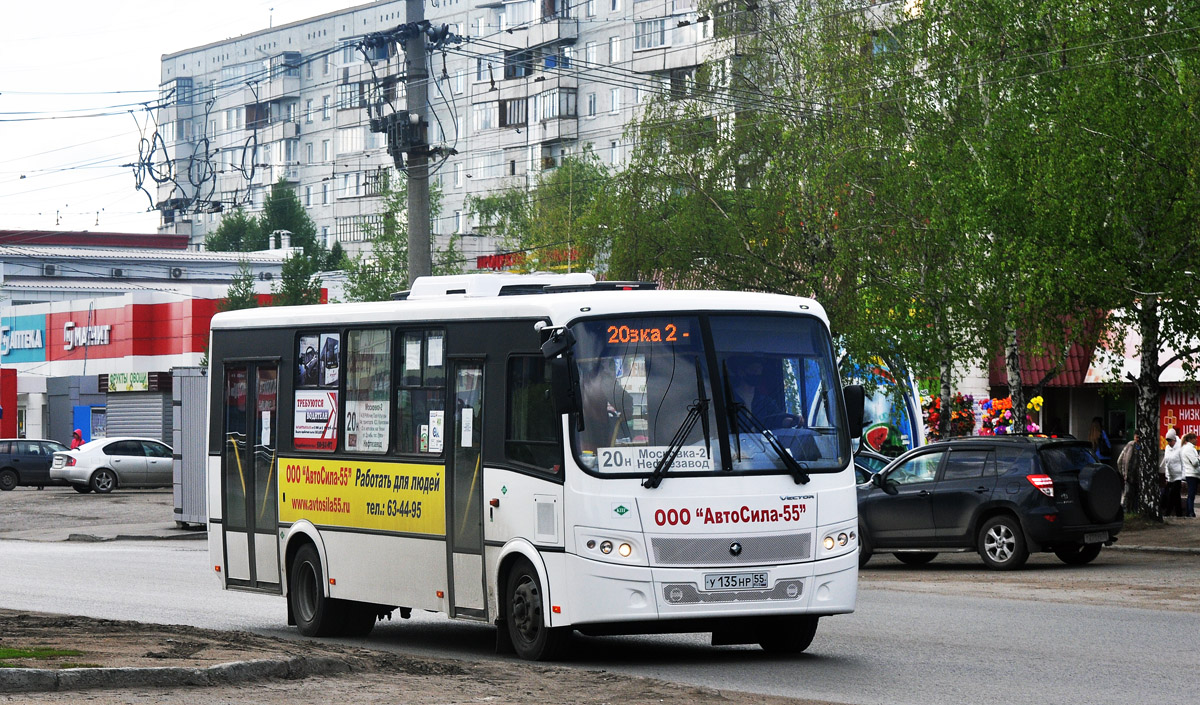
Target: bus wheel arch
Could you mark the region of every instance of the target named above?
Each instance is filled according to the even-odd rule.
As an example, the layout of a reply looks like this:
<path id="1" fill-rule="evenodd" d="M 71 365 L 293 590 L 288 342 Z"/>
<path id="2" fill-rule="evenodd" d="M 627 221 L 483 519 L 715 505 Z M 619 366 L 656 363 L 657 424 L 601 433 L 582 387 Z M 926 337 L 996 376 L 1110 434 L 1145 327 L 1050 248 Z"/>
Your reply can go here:
<path id="1" fill-rule="evenodd" d="M 537 661 L 554 660 L 561 655 L 570 631 L 569 627 L 550 627 L 549 597 L 543 571 L 526 557 L 516 554 L 505 572 L 503 596 L 503 624 L 513 649 L 520 658 Z"/>
<path id="2" fill-rule="evenodd" d="M 288 616 L 287 623 L 293 626 L 297 624 L 293 610 L 293 601 L 290 596 L 292 588 L 293 568 L 297 554 L 306 546 L 311 546 L 317 556 L 322 575 L 328 577 L 328 565 L 326 553 L 318 532 L 311 524 L 304 522 L 292 526 L 286 537 L 283 555 L 283 568 L 282 575 L 284 595 L 287 599 Z M 327 580 L 322 580 L 322 592 L 324 598 L 329 599 L 329 589 Z"/>

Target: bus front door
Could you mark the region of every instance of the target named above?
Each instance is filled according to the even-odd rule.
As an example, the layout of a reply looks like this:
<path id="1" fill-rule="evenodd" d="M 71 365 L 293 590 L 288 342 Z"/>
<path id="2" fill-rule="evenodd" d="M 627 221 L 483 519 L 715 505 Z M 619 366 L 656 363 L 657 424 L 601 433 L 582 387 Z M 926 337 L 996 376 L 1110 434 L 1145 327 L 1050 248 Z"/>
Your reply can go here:
<path id="1" fill-rule="evenodd" d="M 451 452 L 446 454 L 450 461 L 448 491 L 448 571 L 451 577 L 450 614 L 458 617 L 486 619 L 485 584 L 483 556 L 482 459 L 481 446 L 483 432 L 482 403 L 484 367 L 480 359 L 453 360 L 454 397 L 454 421 Z"/>
<path id="2" fill-rule="evenodd" d="M 230 587 L 276 593 L 281 592 L 277 532 L 277 483 L 275 473 L 278 376 L 276 362 L 235 362 L 224 365 L 225 410 L 222 458 L 222 474 L 223 528 L 226 580 Z"/>

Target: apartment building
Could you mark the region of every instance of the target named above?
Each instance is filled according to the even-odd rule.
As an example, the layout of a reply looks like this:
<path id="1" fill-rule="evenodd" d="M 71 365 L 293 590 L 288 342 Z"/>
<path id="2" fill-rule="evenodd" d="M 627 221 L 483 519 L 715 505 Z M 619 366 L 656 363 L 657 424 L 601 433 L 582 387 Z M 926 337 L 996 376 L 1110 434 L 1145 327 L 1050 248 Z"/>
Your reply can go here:
<path id="1" fill-rule="evenodd" d="M 365 55 L 356 47 L 362 35 L 392 29 L 406 21 L 404 1 L 371 3 L 163 56 L 160 111 L 155 156 L 162 233 L 186 234 L 196 248 L 234 206 L 258 212 L 272 184 L 281 178 L 291 183 L 328 246 L 339 241 L 350 253 L 364 249 L 381 208 L 379 193 L 385 174 L 395 169 L 383 134 L 370 131 L 367 105 L 381 106 L 385 113 L 406 109 L 404 52 L 384 46 Z M 428 141 L 443 153 L 431 161 L 433 186 L 441 193 L 440 212 L 431 222 L 435 248 L 442 249 L 451 235 L 458 234 L 467 269 L 496 250 L 496 243 L 479 232 L 467 199 L 533 183 L 541 172 L 558 166 L 564 156 L 590 149 L 607 162 L 619 167 L 630 155 L 625 129 L 651 95 L 670 91 L 687 82 L 712 46 L 712 22 L 698 10 L 694 0 L 426 0 L 426 19 L 461 39 L 430 53 L 427 65 L 409 69 L 428 74 Z"/>

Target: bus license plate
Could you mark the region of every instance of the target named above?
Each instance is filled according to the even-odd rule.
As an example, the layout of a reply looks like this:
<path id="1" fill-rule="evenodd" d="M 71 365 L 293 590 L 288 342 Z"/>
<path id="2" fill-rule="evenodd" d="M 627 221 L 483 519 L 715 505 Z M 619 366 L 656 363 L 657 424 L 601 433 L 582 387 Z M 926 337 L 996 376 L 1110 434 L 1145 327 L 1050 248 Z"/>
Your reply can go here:
<path id="1" fill-rule="evenodd" d="M 707 591 L 764 589 L 768 588 L 766 572 L 754 572 L 750 573 L 730 573 L 704 574 L 704 589 Z"/>
<path id="2" fill-rule="evenodd" d="M 1107 541 L 1109 538 L 1108 532 L 1092 532 L 1085 534 L 1083 543 L 1087 544 L 1100 543 Z"/>

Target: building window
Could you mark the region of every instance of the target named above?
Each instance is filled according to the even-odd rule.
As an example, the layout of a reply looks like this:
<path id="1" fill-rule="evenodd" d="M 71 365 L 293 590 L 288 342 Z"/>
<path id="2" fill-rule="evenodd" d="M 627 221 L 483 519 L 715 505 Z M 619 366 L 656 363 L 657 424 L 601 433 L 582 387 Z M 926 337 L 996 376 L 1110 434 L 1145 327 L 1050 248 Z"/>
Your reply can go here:
<path id="1" fill-rule="evenodd" d="M 597 97 L 595 92 L 587 94 L 587 117 L 594 117 L 597 112 Z"/>
<path id="2" fill-rule="evenodd" d="M 328 164 L 331 160 L 331 140 L 326 139 L 322 141 L 322 163 Z"/>
<path id="3" fill-rule="evenodd" d="M 465 89 L 465 83 L 466 69 L 460 69 L 455 72 L 453 88 L 453 92 L 456 94 L 462 94 Z"/>
<path id="4" fill-rule="evenodd" d="M 665 46 L 666 42 L 665 29 L 665 19 L 652 20 L 635 23 L 635 49 L 650 49 Z"/>
<path id="5" fill-rule="evenodd" d="M 585 62 L 588 68 L 595 65 L 597 60 L 597 48 L 595 42 L 588 42 L 585 46 Z"/>
<path id="6" fill-rule="evenodd" d="M 328 182 L 323 182 L 321 186 L 321 205 L 328 205 Z"/>
<path id="7" fill-rule="evenodd" d="M 482 103 L 472 105 L 473 133 L 496 128 L 497 124 L 498 103 L 493 101 Z"/>
<path id="8" fill-rule="evenodd" d="M 609 38 L 609 64 L 615 64 L 621 60 L 620 36 L 614 36 Z"/>
<path id="9" fill-rule="evenodd" d="M 621 4 L 620 0 L 610 0 L 610 11 L 616 12 L 621 10 Z"/>
<path id="10" fill-rule="evenodd" d="M 621 108 L 621 103 L 620 88 L 610 88 L 611 109 L 610 112 L 615 114 L 619 112 Z"/>
<path id="11" fill-rule="evenodd" d="M 330 74 L 332 66 L 332 54 L 326 54 L 323 58 L 323 75 L 327 76 Z"/>
<path id="12" fill-rule="evenodd" d="M 338 145 L 337 154 L 350 154 L 364 151 L 363 127 L 357 127 L 339 128 L 337 132 Z"/>
<path id="13" fill-rule="evenodd" d="M 322 120 L 330 120 L 330 96 L 327 95 L 322 97 Z"/>
<path id="14" fill-rule="evenodd" d="M 499 116 L 499 123 L 500 127 L 519 127 L 527 124 L 527 100 L 524 98 L 517 98 L 500 101 L 499 106 L 500 111 Z"/>
<path id="15" fill-rule="evenodd" d="M 460 210 L 454 210 L 454 234 L 463 234 L 463 212 Z"/>
<path id="16" fill-rule="evenodd" d="M 586 0 L 586 17 L 594 17 L 596 14 L 596 0 Z"/>
<path id="17" fill-rule="evenodd" d="M 305 186 L 304 204 L 307 208 L 312 205 L 312 186 Z"/>
<path id="18" fill-rule="evenodd" d="M 314 144 L 310 142 L 306 144 L 306 164 L 310 165 L 313 164 L 314 158 Z"/>
<path id="19" fill-rule="evenodd" d="M 463 164 L 460 162 L 454 165 L 454 186 L 461 188 L 463 185 Z"/>
<path id="20" fill-rule="evenodd" d="M 610 164 L 615 165 L 619 163 L 620 152 L 619 149 L 619 143 L 616 141 L 610 141 Z"/>

